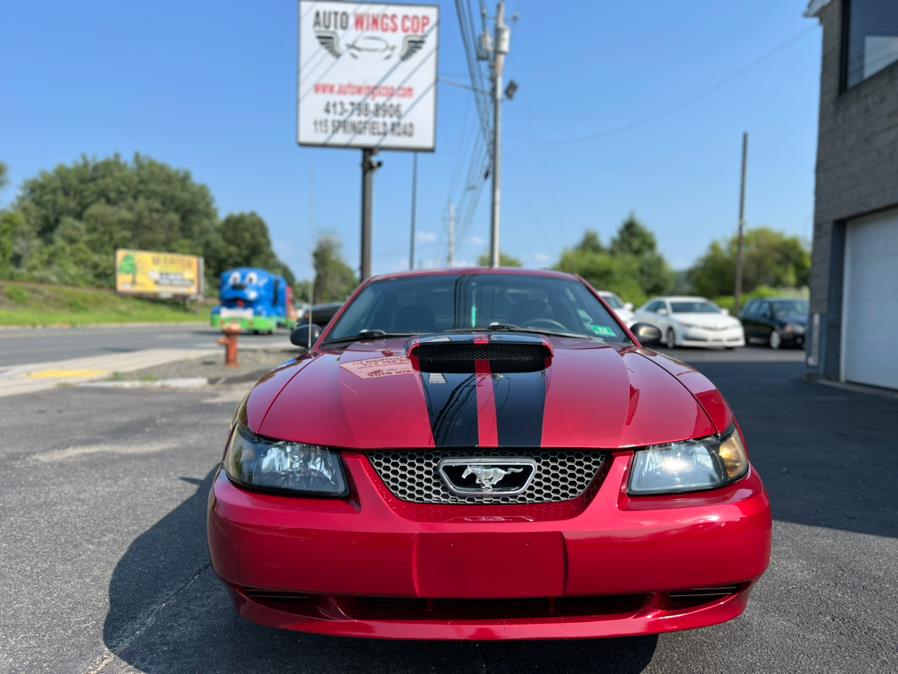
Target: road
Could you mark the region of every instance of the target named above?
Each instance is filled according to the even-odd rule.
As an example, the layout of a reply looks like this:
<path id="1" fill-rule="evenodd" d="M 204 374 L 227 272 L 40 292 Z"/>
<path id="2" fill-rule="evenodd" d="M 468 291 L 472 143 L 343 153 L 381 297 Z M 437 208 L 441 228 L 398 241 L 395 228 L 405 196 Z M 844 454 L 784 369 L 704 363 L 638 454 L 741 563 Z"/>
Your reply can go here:
<path id="1" fill-rule="evenodd" d="M 48 362 L 67 359 L 162 348 L 207 348 L 213 346 L 222 333 L 207 326 L 174 324 L 155 326 L 102 327 L 63 329 L 40 329 L 0 330 L 0 368 L 17 365 Z M 271 336 L 246 334 L 242 338 L 246 343 L 286 341 L 287 333 L 283 330 Z"/>
<path id="2" fill-rule="evenodd" d="M 775 517 L 774 558 L 744 617 L 727 624 L 698 631 L 637 639 L 517 643 L 424 643 L 334 639 L 269 630 L 246 623 L 235 615 L 224 590 L 209 567 L 204 515 L 211 474 L 220 456 L 227 422 L 243 388 L 210 388 L 198 392 L 166 392 L 155 390 L 62 389 L 0 399 L 4 433 L 0 449 L 4 478 L 0 498 L 0 672 L 320 672 L 448 672 L 613 671 L 617 672 L 898 671 L 897 630 L 898 507 L 894 498 L 898 475 L 898 438 L 893 429 L 898 400 L 805 382 L 800 354 L 746 349 L 727 353 L 680 352 L 718 383 L 741 419 L 756 463 L 770 491 Z"/>

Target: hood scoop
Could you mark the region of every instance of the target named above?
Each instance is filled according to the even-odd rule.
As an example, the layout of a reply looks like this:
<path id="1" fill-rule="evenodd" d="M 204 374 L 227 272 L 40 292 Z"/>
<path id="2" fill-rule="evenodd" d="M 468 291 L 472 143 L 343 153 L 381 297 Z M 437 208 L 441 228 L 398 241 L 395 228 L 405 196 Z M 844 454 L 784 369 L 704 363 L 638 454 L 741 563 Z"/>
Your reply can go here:
<path id="1" fill-rule="evenodd" d="M 526 337 L 518 340 L 509 335 L 491 335 L 489 339 L 481 335 L 468 339 L 456 337 L 441 340 L 440 338 L 416 342 L 409 351 L 409 357 L 415 368 L 423 372 L 458 373 L 474 373 L 486 363 L 491 373 L 537 372 L 548 368 L 552 358 L 552 350 L 542 339 Z"/>

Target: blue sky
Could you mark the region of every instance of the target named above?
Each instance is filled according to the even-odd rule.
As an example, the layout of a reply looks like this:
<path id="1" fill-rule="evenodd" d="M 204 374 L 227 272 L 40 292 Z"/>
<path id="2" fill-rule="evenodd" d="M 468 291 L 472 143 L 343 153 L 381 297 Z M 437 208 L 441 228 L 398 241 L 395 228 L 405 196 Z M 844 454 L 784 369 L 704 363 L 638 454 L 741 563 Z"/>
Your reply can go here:
<path id="1" fill-rule="evenodd" d="M 502 250 L 523 259 L 528 266 L 549 266 L 590 227 L 607 241 L 630 210 L 656 232 L 662 251 L 677 269 L 693 263 L 712 239 L 729 235 L 736 226 L 741 132 L 751 132 L 747 219 L 750 226 L 768 225 L 807 238 L 811 236 L 820 57 L 820 28 L 802 15 L 805 1 L 722 2 L 718 0 L 653 1 L 509 0 L 509 11 L 518 14 L 506 73 L 521 85 L 514 100 L 505 105 Z M 6 3 L 0 30 L 0 160 L 8 164 L 13 185 L 0 198 L 8 204 L 22 180 L 84 154 L 97 157 L 138 151 L 192 172 L 195 179 L 210 186 L 220 213 L 255 210 L 268 221 L 277 251 L 302 278 L 310 275 L 310 250 L 322 232 L 340 236 L 348 263 L 358 265 L 360 151 L 299 148 L 295 143 L 296 1 L 158 0 L 152 3 L 88 0 Z M 446 263 L 446 203 L 465 188 L 474 113 L 470 91 L 443 83 L 438 90 L 437 152 L 419 157 L 418 259 L 426 266 Z M 374 272 L 388 272 L 408 266 L 411 154 L 383 153 L 375 194 Z M 464 81 L 467 75 L 453 2 L 441 2 L 440 73 L 445 80 Z M 473 262 L 488 246 L 488 185 L 456 252 L 458 262 Z"/>

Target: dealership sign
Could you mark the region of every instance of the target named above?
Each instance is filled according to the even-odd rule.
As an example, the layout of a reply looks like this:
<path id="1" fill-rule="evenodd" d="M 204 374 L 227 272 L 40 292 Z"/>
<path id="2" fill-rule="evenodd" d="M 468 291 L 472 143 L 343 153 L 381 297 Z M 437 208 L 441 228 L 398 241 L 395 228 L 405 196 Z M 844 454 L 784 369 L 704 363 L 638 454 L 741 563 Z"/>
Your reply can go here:
<path id="1" fill-rule="evenodd" d="M 437 6 L 301 0 L 299 18 L 298 141 L 300 145 L 399 150 L 432 151 L 435 145 L 435 121 L 439 10 Z"/>
<path id="2" fill-rule="evenodd" d="M 158 252 L 124 249 L 118 249 L 116 253 L 116 291 L 122 294 L 136 295 L 161 298 L 180 297 L 196 297 L 203 293 L 203 258 L 197 256 Z"/>

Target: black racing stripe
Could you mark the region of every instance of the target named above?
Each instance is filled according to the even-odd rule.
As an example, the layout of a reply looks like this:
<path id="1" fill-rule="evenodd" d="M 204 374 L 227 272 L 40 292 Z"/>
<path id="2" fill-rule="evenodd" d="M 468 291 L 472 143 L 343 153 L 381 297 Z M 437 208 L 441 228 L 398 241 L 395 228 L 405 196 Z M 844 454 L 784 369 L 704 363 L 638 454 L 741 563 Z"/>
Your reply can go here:
<path id="1" fill-rule="evenodd" d="M 541 445 L 542 430 L 546 395 L 546 376 L 545 369 L 537 372 L 515 373 L 504 373 L 493 377 L 498 433 L 499 447 L 537 447 Z"/>
<path id="2" fill-rule="evenodd" d="M 479 440 L 476 387 L 476 375 L 472 373 L 434 373 L 422 372 L 421 374 L 435 446 L 442 447 L 477 447 Z"/>

